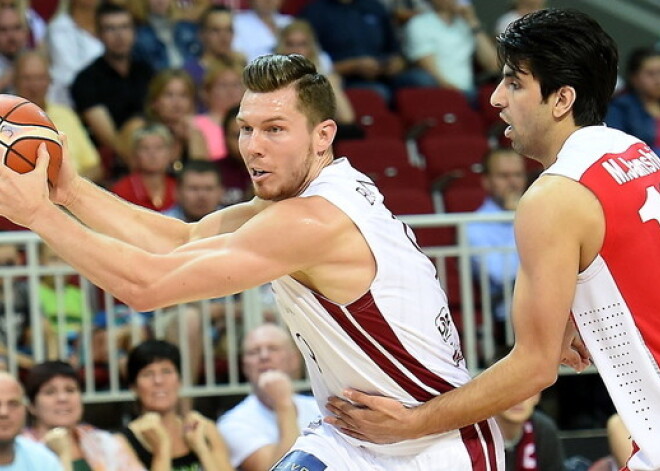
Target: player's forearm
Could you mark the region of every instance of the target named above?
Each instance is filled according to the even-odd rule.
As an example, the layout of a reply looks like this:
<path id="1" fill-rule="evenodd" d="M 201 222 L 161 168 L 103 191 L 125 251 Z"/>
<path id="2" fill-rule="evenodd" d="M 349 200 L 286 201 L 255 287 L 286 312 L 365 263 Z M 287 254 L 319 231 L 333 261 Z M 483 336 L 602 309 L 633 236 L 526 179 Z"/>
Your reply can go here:
<path id="1" fill-rule="evenodd" d="M 278 407 L 276 412 L 279 434 L 279 440 L 274 449 L 273 454 L 273 464 L 283 456 L 293 445 L 300 434 L 300 431 L 297 422 L 297 412 L 295 404 L 292 401 L 290 405 Z"/>
<path id="2" fill-rule="evenodd" d="M 540 354 L 513 350 L 511 354 L 465 385 L 435 398 L 413 410 L 413 416 L 408 426 L 417 437 L 454 430 L 486 419 L 528 398 L 554 383 L 557 375 L 558 363 L 549 362 Z"/>
<path id="3" fill-rule="evenodd" d="M 86 225 L 96 231 L 105 234 L 154 253 L 166 253 L 188 241 L 190 236 L 190 228 L 183 222 L 137 206 L 127 202 L 109 192 L 86 180 L 81 178 L 76 193 L 71 202 L 67 205 L 67 209 Z"/>
<path id="4" fill-rule="evenodd" d="M 53 204 L 40 208 L 29 228 L 40 235 L 65 261 L 93 283 L 140 311 L 143 304 L 155 302 L 148 290 L 158 279 L 175 270 L 176 266 L 183 262 L 177 257 L 155 259 L 160 256 L 149 253 L 139 248 L 95 232 L 84 226 Z"/>

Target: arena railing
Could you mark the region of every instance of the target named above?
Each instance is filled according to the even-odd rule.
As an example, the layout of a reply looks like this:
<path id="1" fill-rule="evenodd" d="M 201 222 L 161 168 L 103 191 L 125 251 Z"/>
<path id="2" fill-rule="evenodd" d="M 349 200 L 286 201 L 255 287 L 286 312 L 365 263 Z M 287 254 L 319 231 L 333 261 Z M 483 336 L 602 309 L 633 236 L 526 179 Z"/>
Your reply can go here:
<path id="1" fill-rule="evenodd" d="M 122 368 L 127 349 L 149 336 L 168 339 L 179 345 L 182 355 L 182 396 L 234 395 L 250 392 L 240 370 L 240 345 L 242 333 L 266 320 L 279 320 L 267 287 L 256 288 L 225 299 L 199 302 L 159 310 L 152 313 L 139 313 L 121 304 L 110 295 L 101 291 L 67 265 L 41 263 L 40 253 L 42 242 L 36 234 L 26 231 L 0 233 L 0 246 L 16 245 L 22 256 L 22 263 L 14 266 L 0 266 L 1 300 L 0 337 L 0 355 L 9 371 L 19 375 L 33 363 L 56 358 L 75 361 L 79 367 L 85 391 L 84 400 L 89 403 L 133 399 L 132 394 L 122 380 Z M 493 360 L 497 353 L 490 288 L 485 258 L 492 253 L 513 253 L 515 247 L 498 247 L 479 249 L 468 246 L 466 225 L 473 222 L 503 223 L 512 220 L 513 213 L 491 214 L 455 213 L 447 214 L 405 216 L 400 218 L 413 228 L 454 227 L 456 235 L 455 244 L 421 248 L 436 264 L 440 282 L 449 292 L 450 309 L 460 333 L 463 351 L 469 369 L 474 375 Z M 67 332 L 67 302 L 72 302 L 68 292 L 77 290 L 80 316 L 78 335 Z M 44 320 L 43 284 L 48 280 L 55 295 L 56 311 L 52 325 Z M 506 283 L 503 296 L 504 310 L 509 313 L 513 283 Z M 509 316 L 505 320 L 505 346 L 514 342 Z M 302 378 L 295 383 L 296 389 L 307 389 L 310 385 Z M 22 313 L 26 316 L 25 329 L 20 328 Z M 24 313 L 20 312 L 21 303 L 25 305 Z"/>

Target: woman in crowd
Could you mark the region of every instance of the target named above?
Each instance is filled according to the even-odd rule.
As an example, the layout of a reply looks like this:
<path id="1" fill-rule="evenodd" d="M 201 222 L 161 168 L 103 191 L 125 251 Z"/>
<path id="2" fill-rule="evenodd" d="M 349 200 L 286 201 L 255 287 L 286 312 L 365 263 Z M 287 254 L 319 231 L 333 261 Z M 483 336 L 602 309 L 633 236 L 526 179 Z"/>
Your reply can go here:
<path id="1" fill-rule="evenodd" d="M 30 403 L 28 408 L 33 417 L 33 427 L 26 429 L 25 435 L 37 441 L 43 442 L 57 454 L 65 471 L 142 471 L 146 468 L 139 462 L 130 449 L 122 440 L 107 432 L 81 423 L 83 408 L 80 383 L 77 374 L 71 365 L 62 361 L 47 361 L 31 368 L 25 381 L 25 390 Z"/>
<path id="2" fill-rule="evenodd" d="M 111 189 L 117 195 L 130 202 L 155 211 L 164 211 L 170 208 L 175 204 L 176 194 L 176 179 L 168 173 L 172 161 L 172 135 L 165 125 L 157 123 L 148 123 L 135 131 L 131 140 L 133 169 L 131 173 L 117 181 Z"/>
<path id="3" fill-rule="evenodd" d="M 233 107 L 239 105 L 245 89 L 242 80 L 242 67 L 238 66 L 233 67 L 217 64 L 206 71 L 202 85 L 202 99 L 207 110 L 206 113 L 200 114 L 195 117 L 196 126 L 201 130 L 205 137 L 208 147 L 211 160 L 219 160 L 226 157 L 227 151 L 222 124 L 227 111 Z"/>
<path id="4" fill-rule="evenodd" d="M 624 131 L 648 143 L 656 153 L 660 153 L 660 49 L 646 48 L 635 49 L 629 57 L 626 73 L 626 92 L 613 99 L 610 105 L 606 119 L 608 126 Z"/>
<path id="5" fill-rule="evenodd" d="M 129 354 L 127 365 L 127 377 L 128 383 L 137 398 L 139 417 L 131 422 L 121 433 L 144 465 L 152 469 L 173 470 L 196 469 L 195 465 L 206 471 L 225 471 L 233 469 L 229 462 L 227 449 L 214 423 L 193 410 L 182 417 L 178 412 L 180 399 L 181 377 L 180 369 L 181 361 L 179 349 L 171 343 L 160 340 L 147 340 L 134 348 Z"/>
<path id="6" fill-rule="evenodd" d="M 357 129 L 355 122 L 355 113 L 347 96 L 344 92 L 340 76 L 334 72 L 332 62 L 328 55 L 320 51 L 314 32 L 310 24 L 304 20 L 295 20 L 282 29 L 279 35 L 276 52 L 282 54 L 300 54 L 312 61 L 316 66 L 318 71 L 326 76 L 331 84 L 337 101 L 337 110 L 335 118 L 340 127 L 340 138 L 351 128 Z M 348 132 L 347 136 L 354 133 Z"/>
<path id="7" fill-rule="evenodd" d="M 133 133 L 148 122 L 155 122 L 164 124 L 172 134 L 173 138 L 172 146 L 174 169 L 179 170 L 182 164 L 189 159 L 195 159 L 208 160 L 209 156 L 207 143 L 204 136 L 194 122 L 195 102 L 195 88 L 191 78 L 186 72 L 180 69 L 165 69 L 157 74 L 150 83 L 146 99 L 145 115 L 135 117 L 126 122 L 120 131 L 117 147 L 118 151 L 125 161 L 132 167 L 130 143 Z"/>

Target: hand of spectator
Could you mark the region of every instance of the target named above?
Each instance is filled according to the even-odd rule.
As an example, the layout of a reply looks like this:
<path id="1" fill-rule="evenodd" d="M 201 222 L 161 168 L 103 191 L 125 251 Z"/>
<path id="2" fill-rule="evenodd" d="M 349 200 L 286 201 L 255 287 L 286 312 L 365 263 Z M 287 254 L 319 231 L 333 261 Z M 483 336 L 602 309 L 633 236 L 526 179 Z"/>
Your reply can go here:
<path id="1" fill-rule="evenodd" d="M 293 387 L 289 375 L 283 372 L 275 370 L 270 370 L 260 374 L 257 385 L 259 398 L 270 408 L 273 410 L 291 406 L 293 402 Z"/>
<path id="2" fill-rule="evenodd" d="M 76 171 L 70 156 L 67 136 L 63 133 L 59 133 L 62 144 L 62 162 L 57 182 L 55 186 L 50 189 L 50 198 L 53 203 L 66 207 L 70 205 L 75 200 L 78 188 L 81 182 Z"/>
<path id="3" fill-rule="evenodd" d="M 392 76 L 401 73 L 405 69 L 406 65 L 405 61 L 403 57 L 399 55 L 391 56 L 386 62 L 385 67 L 385 75 Z"/>
<path id="4" fill-rule="evenodd" d="M 510 211 L 515 211 L 522 196 L 522 192 L 516 190 L 512 190 L 507 192 L 503 197 L 502 204 L 504 209 Z"/>
<path id="5" fill-rule="evenodd" d="M 184 438 L 187 444 L 195 453 L 200 454 L 203 450 L 209 446 L 210 440 L 210 434 L 211 430 L 214 430 L 215 425 L 209 420 L 196 411 L 191 411 L 185 416 L 183 425 L 184 429 Z"/>
<path id="6" fill-rule="evenodd" d="M 71 460 L 71 444 L 69 438 L 69 433 L 67 429 L 63 427 L 55 427 L 47 432 L 44 436 L 44 442 L 48 448 L 54 452 L 61 460 Z"/>
<path id="7" fill-rule="evenodd" d="M 154 412 L 149 412 L 144 414 L 129 424 L 129 428 L 138 438 L 142 442 L 151 450 L 152 454 L 157 455 L 165 452 L 169 453 L 170 445 L 170 439 L 162 423 L 160 415 Z"/>
<path id="8" fill-rule="evenodd" d="M 382 67 L 380 62 L 376 59 L 372 57 L 368 56 L 362 56 L 364 57 L 354 58 L 355 64 L 354 68 L 355 74 L 368 80 L 372 80 L 378 77 L 382 72 Z"/>

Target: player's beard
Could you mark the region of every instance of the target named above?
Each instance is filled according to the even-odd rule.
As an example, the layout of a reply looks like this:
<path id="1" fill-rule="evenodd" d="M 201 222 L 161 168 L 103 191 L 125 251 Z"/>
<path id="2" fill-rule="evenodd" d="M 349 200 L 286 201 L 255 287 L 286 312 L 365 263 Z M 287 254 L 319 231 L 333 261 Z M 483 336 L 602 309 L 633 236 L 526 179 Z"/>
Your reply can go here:
<path id="1" fill-rule="evenodd" d="M 274 189 L 268 181 L 266 185 L 259 185 L 253 182 L 254 193 L 259 198 L 270 201 L 280 201 L 300 195 L 307 187 L 311 180 L 310 173 L 315 157 L 310 143 L 304 162 L 288 175 L 284 175 L 281 171 L 271 176 L 272 179 L 280 179 L 287 178 L 282 183 L 274 182 Z"/>

